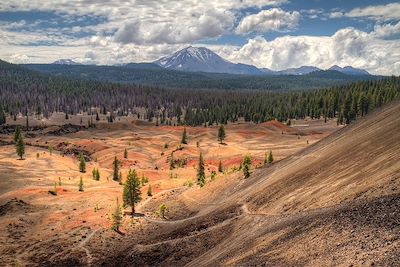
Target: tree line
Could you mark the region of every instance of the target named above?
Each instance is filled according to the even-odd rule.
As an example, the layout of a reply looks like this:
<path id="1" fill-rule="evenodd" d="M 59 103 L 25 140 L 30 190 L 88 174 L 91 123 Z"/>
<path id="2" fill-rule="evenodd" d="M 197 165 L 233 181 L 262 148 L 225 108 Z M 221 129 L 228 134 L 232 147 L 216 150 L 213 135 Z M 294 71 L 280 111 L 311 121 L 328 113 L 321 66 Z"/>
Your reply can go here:
<path id="1" fill-rule="evenodd" d="M 217 124 L 223 124 L 236 121 L 240 118 L 256 123 L 263 122 L 274 119 L 281 121 L 308 116 L 312 118 L 329 118 L 338 117 L 340 123 L 349 123 L 359 116 L 363 116 L 378 107 L 399 97 L 400 93 L 400 77 L 388 77 L 378 80 L 357 82 L 352 84 L 317 90 L 277 92 L 254 90 L 211 90 L 169 89 L 147 86 L 118 84 L 65 78 L 37 73 L 17 65 L 0 62 L 0 124 L 5 122 L 6 117 L 15 119 L 17 115 L 50 117 L 53 112 L 64 112 L 68 114 L 76 114 L 86 112 L 97 119 L 98 113 L 107 114 L 111 123 L 115 116 L 125 116 L 130 115 L 153 121 L 157 124 L 181 124 L 195 126 Z"/>

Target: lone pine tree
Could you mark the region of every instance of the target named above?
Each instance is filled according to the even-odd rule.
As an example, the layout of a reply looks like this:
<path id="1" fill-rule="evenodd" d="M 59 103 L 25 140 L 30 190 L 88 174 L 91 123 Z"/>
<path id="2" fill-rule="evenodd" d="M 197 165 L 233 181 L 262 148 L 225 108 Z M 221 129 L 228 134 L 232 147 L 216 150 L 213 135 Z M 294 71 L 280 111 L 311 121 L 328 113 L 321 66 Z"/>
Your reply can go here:
<path id="1" fill-rule="evenodd" d="M 80 153 L 79 158 L 79 170 L 81 173 L 85 173 L 86 171 L 86 165 L 84 157 L 82 153 Z"/>
<path id="2" fill-rule="evenodd" d="M 113 225 L 112 224 L 112 229 L 118 232 L 119 232 L 119 229 L 122 223 L 122 213 L 121 206 L 119 204 L 118 197 L 117 199 L 117 203 L 114 211 L 112 215 Z"/>
<path id="3" fill-rule="evenodd" d="M 99 181 L 100 180 L 100 176 L 99 169 L 96 169 L 95 180 Z"/>
<path id="4" fill-rule="evenodd" d="M 127 159 L 128 157 L 128 152 L 126 148 L 124 150 L 124 158 Z"/>
<path id="5" fill-rule="evenodd" d="M 201 186 L 199 187 L 203 187 L 205 184 L 205 173 L 204 162 L 203 158 L 202 153 L 200 153 L 198 165 L 197 174 L 197 184 Z"/>
<path id="6" fill-rule="evenodd" d="M 273 155 L 271 150 L 270 149 L 267 161 L 268 164 L 271 164 L 274 160 Z"/>
<path id="7" fill-rule="evenodd" d="M 114 181 L 118 181 L 119 179 L 119 163 L 116 156 L 115 157 L 113 163 L 113 179 Z"/>
<path id="8" fill-rule="evenodd" d="M 224 125 L 221 124 L 218 129 L 218 140 L 220 143 L 221 144 L 222 144 L 226 136 L 225 129 L 224 130 Z"/>
<path id="9" fill-rule="evenodd" d="M 22 135 L 20 134 L 18 139 L 16 143 L 16 152 L 18 156 L 19 156 L 22 161 L 23 158 L 24 153 L 25 155 L 25 146 Z"/>
<path id="10" fill-rule="evenodd" d="M 158 212 L 160 216 L 160 217 L 165 219 L 165 214 L 168 208 L 167 207 L 164 203 L 162 204 L 161 204 L 159 208 L 159 212 Z"/>
<path id="11" fill-rule="evenodd" d="M 132 216 L 134 216 L 135 212 L 135 204 L 141 201 L 141 190 L 140 192 L 141 184 L 135 170 L 129 170 L 126 181 L 124 185 L 123 192 L 123 198 L 124 206 L 131 206 L 132 210 Z"/>
<path id="12" fill-rule="evenodd" d="M 184 128 L 181 141 L 182 144 L 187 144 L 187 135 L 186 128 Z"/>
<path id="13" fill-rule="evenodd" d="M 219 159 L 218 172 L 222 173 L 220 172 L 223 172 L 222 161 L 220 160 Z"/>
<path id="14" fill-rule="evenodd" d="M 242 168 L 243 172 L 244 178 L 248 178 L 250 177 L 250 173 L 251 159 L 249 155 L 246 155 L 243 160 Z"/>

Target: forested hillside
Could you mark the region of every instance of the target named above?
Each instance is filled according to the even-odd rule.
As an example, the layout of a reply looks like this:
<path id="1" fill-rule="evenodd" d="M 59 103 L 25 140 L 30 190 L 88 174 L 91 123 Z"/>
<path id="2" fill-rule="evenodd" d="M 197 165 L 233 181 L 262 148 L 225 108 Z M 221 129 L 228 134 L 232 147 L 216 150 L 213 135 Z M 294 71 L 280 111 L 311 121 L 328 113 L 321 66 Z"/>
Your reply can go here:
<path id="1" fill-rule="evenodd" d="M 274 76 L 262 75 L 242 75 L 215 73 L 193 72 L 187 72 L 164 69 L 154 64 L 129 64 L 125 66 L 104 66 L 82 65 L 31 64 L 21 66 L 44 73 L 67 77 L 77 79 L 81 79 L 128 84 L 159 86 L 165 88 L 190 89 L 248 89 L 271 90 L 299 90 L 318 89 L 324 87 L 347 84 L 355 81 L 375 79 L 380 78 L 370 75 L 347 75 L 337 71 L 319 71 L 305 75 L 278 75 Z"/>
<path id="2" fill-rule="evenodd" d="M 236 121 L 242 117 L 247 121 L 260 122 L 275 119 L 282 121 L 293 118 L 302 118 L 306 116 L 317 117 L 323 116 L 328 118 L 339 117 L 339 122 L 349 123 L 358 116 L 362 116 L 374 109 L 400 96 L 400 79 L 396 77 L 390 77 L 374 81 L 362 81 L 348 85 L 333 87 L 329 89 L 285 92 L 276 92 L 261 90 L 218 90 L 204 89 L 200 90 L 182 89 L 164 89 L 156 87 L 109 83 L 66 78 L 41 74 L 17 65 L 1 62 L 0 67 L 0 123 L 4 123 L 4 114 L 14 116 L 19 113 L 32 115 L 41 114 L 46 117 L 50 116 L 52 112 L 59 111 L 74 114 L 81 112 L 91 112 L 91 108 L 97 108 L 101 112 L 110 116 L 134 114 L 151 120 L 156 119 L 160 124 L 171 123 L 173 118 L 177 118 L 177 122 L 195 126 L 210 123 L 226 123 L 230 121 Z"/>

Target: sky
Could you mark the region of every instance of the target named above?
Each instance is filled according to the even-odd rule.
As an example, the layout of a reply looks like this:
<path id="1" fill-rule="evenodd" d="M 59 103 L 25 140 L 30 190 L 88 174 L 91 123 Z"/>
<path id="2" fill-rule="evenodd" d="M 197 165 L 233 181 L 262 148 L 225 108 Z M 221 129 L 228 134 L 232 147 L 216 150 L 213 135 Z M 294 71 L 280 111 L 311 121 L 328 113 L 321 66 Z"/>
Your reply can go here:
<path id="1" fill-rule="evenodd" d="M 0 2 L 0 59 L 15 63 L 50 63 L 56 60 L 68 58 L 80 63 L 87 64 L 112 65 L 133 62 L 150 62 L 190 45 L 207 47 L 226 59 L 235 62 L 250 64 L 260 67 L 278 70 L 306 65 L 319 67 L 325 69 L 333 65 L 345 66 L 349 65 L 366 70 L 373 74 L 390 75 L 400 75 L 400 2 L 393 1 L 349 0 L 229 0 L 200 1 L 196 0 L 101 0 L 8 0 Z"/>

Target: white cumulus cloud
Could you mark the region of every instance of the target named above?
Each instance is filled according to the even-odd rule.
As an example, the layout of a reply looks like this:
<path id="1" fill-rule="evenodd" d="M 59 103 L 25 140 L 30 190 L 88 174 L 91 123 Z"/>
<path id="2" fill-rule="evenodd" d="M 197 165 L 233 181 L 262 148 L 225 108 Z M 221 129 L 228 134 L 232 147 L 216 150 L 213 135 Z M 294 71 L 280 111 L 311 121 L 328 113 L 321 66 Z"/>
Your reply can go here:
<path id="1" fill-rule="evenodd" d="M 250 38 L 247 43 L 238 49 L 233 49 L 229 52 L 225 50 L 223 54 L 230 60 L 236 62 L 241 62 L 271 69 L 278 70 L 306 65 L 316 66 L 325 69 L 333 65 L 345 66 L 350 65 L 354 67 L 365 69 L 374 74 L 391 75 L 400 75 L 400 71 L 397 62 L 400 62 L 400 42 L 397 40 L 385 40 L 378 37 L 376 32 L 367 33 L 350 27 L 339 30 L 331 36 L 285 36 L 276 38 L 272 41 L 268 41 L 262 37 Z M 380 32 L 380 27 L 376 29 Z"/>
<path id="2" fill-rule="evenodd" d="M 367 17 L 372 19 L 381 20 L 387 20 L 400 19 L 400 3 L 391 3 L 389 4 L 383 5 L 379 5 L 363 7 L 353 9 L 345 14 L 348 17 Z"/>
<path id="3" fill-rule="evenodd" d="M 263 10 L 256 14 L 249 15 L 243 18 L 240 22 L 236 29 L 236 33 L 240 34 L 244 34 L 252 32 L 263 33 L 274 31 L 286 31 L 294 29 L 298 24 L 300 17 L 299 11 L 287 12 L 279 8 L 271 8 L 273 9 Z"/>

